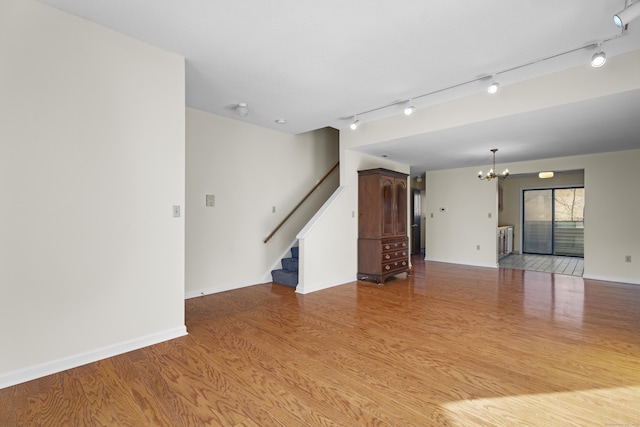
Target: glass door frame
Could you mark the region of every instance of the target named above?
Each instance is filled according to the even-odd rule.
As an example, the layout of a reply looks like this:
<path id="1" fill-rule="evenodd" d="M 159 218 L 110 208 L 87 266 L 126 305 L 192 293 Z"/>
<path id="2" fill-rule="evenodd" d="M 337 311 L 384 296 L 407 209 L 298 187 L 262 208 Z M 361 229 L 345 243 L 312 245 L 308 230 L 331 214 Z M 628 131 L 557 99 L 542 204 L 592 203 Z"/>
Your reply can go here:
<path id="1" fill-rule="evenodd" d="M 546 186 L 524 187 L 520 188 L 520 217 L 519 221 L 520 227 L 519 233 L 520 243 L 520 253 L 524 255 L 524 218 L 524 197 L 525 191 L 566 189 L 581 188 L 585 189 L 585 210 L 586 208 L 586 188 L 584 184 L 580 185 L 566 185 Z M 555 227 L 552 223 L 552 251 L 551 255 L 553 255 L 555 251 L 555 242 L 553 241 L 555 232 Z M 552 197 L 552 211 L 555 207 L 555 197 Z M 554 216 L 555 217 L 555 212 L 552 212 Z M 554 218 L 553 222 L 555 222 L 555 218 Z"/>

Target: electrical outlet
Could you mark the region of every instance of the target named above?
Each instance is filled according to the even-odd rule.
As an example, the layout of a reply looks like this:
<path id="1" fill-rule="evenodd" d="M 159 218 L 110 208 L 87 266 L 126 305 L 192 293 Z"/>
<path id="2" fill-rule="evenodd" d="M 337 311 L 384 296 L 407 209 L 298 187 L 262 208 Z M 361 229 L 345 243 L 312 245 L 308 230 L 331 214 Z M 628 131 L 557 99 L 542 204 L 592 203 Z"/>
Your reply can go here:
<path id="1" fill-rule="evenodd" d="M 625 262 L 630 263 L 631 261 L 631 257 L 630 255 L 626 255 L 625 258 Z"/>
<path id="2" fill-rule="evenodd" d="M 272 209 L 272 213 L 276 213 L 276 206 L 273 206 Z"/>
<path id="3" fill-rule="evenodd" d="M 492 218 L 492 213 L 490 212 L 489 211 L 488 216 L 489 219 Z"/>
<path id="4" fill-rule="evenodd" d="M 206 207 L 214 207 L 215 205 L 215 195 L 209 194 L 208 195 L 207 193 L 205 202 Z"/>
<path id="5" fill-rule="evenodd" d="M 430 218 L 433 218 L 434 216 L 434 214 L 432 213 L 430 213 Z"/>
<path id="6" fill-rule="evenodd" d="M 480 245 L 477 245 L 477 250 L 480 250 Z"/>

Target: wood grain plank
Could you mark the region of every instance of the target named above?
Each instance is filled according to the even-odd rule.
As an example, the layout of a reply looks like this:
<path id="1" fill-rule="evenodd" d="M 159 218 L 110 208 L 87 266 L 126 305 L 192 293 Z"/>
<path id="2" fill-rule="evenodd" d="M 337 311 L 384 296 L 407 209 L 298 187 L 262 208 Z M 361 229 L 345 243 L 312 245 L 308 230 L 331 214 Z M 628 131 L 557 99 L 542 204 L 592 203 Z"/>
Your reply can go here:
<path id="1" fill-rule="evenodd" d="M 540 272 L 483 268 L 428 262 L 413 257 L 412 276 L 388 280 L 383 287 L 369 282 L 354 282 L 303 296 L 279 284 L 258 285 L 186 301 L 186 322 L 190 335 L 0 391 L 0 425 L 139 425 L 172 426 L 206 425 L 227 426 L 343 426 L 347 425 L 530 426 L 631 424 L 640 421 L 640 335 L 640 287 Z"/>
<path id="2" fill-rule="evenodd" d="M 0 426 L 12 426 L 17 425 L 16 416 L 16 409 L 15 398 L 16 386 L 0 389 Z"/>
<path id="3" fill-rule="evenodd" d="M 38 380 L 33 380 L 20 385 L 19 387 L 16 387 L 14 396 L 15 402 L 15 414 L 17 424 L 30 425 L 41 425 L 41 420 L 43 416 L 41 409 L 39 395 L 40 392 Z"/>
<path id="4" fill-rule="evenodd" d="M 65 398 L 62 385 L 62 380 L 63 374 L 55 374 L 41 378 L 37 380 L 39 387 L 40 412 L 42 425 L 70 426 L 72 416 L 69 403 Z"/>

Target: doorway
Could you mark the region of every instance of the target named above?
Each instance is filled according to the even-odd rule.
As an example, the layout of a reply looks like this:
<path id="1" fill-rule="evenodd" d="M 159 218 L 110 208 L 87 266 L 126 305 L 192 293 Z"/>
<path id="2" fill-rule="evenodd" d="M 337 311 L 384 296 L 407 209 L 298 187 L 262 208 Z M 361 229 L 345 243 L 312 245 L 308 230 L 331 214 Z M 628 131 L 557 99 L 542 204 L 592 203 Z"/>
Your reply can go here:
<path id="1" fill-rule="evenodd" d="M 584 187 L 569 187 L 567 188 L 555 188 L 523 190 L 523 222 L 522 226 L 523 234 L 523 253 L 528 254 L 553 255 L 584 257 L 584 208 L 585 196 Z"/>
<path id="2" fill-rule="evenodd" d="M 421 209 L 421 189 L 412 189 L 413 193 L 411 201 L 411 253 L 412 255 L 421 253 L 421 220 L 422 216 Z"/>

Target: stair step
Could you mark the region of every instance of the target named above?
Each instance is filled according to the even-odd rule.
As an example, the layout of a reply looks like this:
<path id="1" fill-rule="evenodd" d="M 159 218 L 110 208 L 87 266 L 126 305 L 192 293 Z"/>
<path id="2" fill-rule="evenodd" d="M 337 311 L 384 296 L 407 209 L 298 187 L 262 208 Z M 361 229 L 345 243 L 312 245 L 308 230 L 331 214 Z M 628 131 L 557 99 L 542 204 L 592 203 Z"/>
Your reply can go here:
<path id="1" fill-rule="evenodd" d="M 298 261 L 300 261 L 296 258 L 285 258 L 281 260 L 281 261 L 283 269 L 289 271 L 294 272 L 298 272 Z"/>
<path id="2" fill-rule="evenodd" d="M 297 272 L 288 271 L 281 269 L 277 270 L 273 270 L 271 273 L 273 282 L 288 286 L 295 288 L 298 283 L 298 276 Z"/>
<path id="3" fill-rule="evenodd" d="M 299 247 L 292 247 L 291 250 L 291 254 L 292 258 L 299 258 Z"/>

